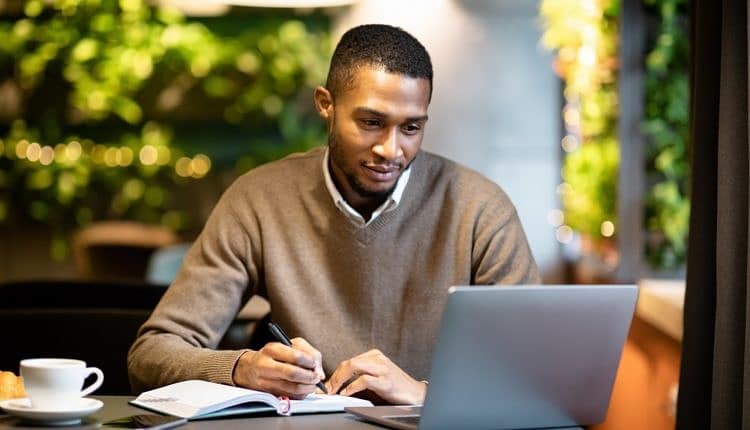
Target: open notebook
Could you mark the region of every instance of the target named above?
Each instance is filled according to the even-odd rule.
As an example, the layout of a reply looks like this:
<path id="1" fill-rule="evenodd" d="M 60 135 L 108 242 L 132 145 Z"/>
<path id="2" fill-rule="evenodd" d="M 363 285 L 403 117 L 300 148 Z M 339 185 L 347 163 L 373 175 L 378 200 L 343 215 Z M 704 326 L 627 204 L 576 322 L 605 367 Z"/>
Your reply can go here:
<path id="1" fill-rule="evenodd" d="M 344 407 L 372 406 L 371 402 L 357 398 L 337 395 L 311 394 L 301 400 L 291 400 L 276 397 L 270 393 L 198 380 L 188 380 L 141 393 L 131 404 L 147 409 L 166 414 L 190 419 L 191 420 L 213 418 L 222 416 L 246 414 L 274 411 L 281 415 L 338 412 L 344 411 Z"/>

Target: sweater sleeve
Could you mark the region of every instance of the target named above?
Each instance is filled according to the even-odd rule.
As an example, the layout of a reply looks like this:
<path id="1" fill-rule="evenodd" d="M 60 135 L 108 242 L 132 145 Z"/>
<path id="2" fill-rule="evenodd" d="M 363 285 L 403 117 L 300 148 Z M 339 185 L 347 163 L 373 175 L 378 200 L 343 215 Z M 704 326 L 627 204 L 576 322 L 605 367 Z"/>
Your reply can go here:
<path id="1" fill-rule="evenodd" d="M 479 212 L 475 225 L 472 261 L 472 284 L 477 285 L 508 284 L 540 284 L 542 280 L 529 246 L 522 226 L 516 210 L 509 198 L 504 192 L 499 191 L 497 198 L 490 200 Z"/>
<path id="2" fill-rule="evenodd" d="M 232 204 L 245 198 L 235 187 L 230 187 L 216 206 L 200 235 L 188 252 L 175 279 L 149 318 L 140 329 L 137 337 L 128 354 L 128 371 L 132 389 L 136 392 L 188 379 L 201 379 L 224 384 L 233 384 L 232 375 L 235 364 L 245 350 L 216 350 L 217 345 L 243 305 L 257 290 L 259 276 L 256 262 L 260 261 L 260 247 L 251 245 L 260 241 L 259 231 L 250 212 L 240 215 Z"/>

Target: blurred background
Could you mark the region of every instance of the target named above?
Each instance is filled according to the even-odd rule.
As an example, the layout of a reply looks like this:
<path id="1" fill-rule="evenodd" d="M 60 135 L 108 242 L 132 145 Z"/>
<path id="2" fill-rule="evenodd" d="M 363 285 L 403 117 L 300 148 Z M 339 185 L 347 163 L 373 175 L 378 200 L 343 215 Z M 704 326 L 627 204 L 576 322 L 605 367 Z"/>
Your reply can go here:
<path id="1" fill-rule="evenodd" d="M 343 6 L 315 7 L 329 2 L 288 2 L 292 7 L 239 6 L 221 2 L 113 0 L 0 0 L 0 280 L 81 276 L 83 247 L 123 239 L 117 229 L 130 227 L 128 247 L 143 245 L 142 259 L 159 246 L 192 241 L 222 191 L 235 177 L 260 164 L 325 143 L 324 128 L 312 109 L 311 91 L 325 80 L 329 58 L 338 36 L 351 26 L 368 22 L 387 22 L 413 32 L 429 49 L 435 65 L 435 91 L 424 147 L 468 165 L 500 183 L 514 200 L 546 282 L 597 280 L 633 281 L 643 277 L 681 277 L 684 262 L 688 214 L 686 141 L 688 106 L 686 8 L 683 0 L 646 0 L 628 3 L 641 14 L 632 33 L 621 34 L 619 26 L 626 8 L 616 0 L 522 0 L 345 1 Z M 139 224 L 113 225 L 76 247 L 78 235 L 111 220 Z M 133 236 L 139 226 L 158 226 L 162 237 L 147 229 L 140 244 Z M 624 50 L 638 51 L 628 70 L 622 68 Z"/>
<path id="2" fill-rule="evenodd" d="M 687 129 L 689 116 L 687 0 L 341 0 L 337 1 L 67 0 L 0 0 L 0 283 L 34 280 L 112 280 L 167 285 L 221 193 L 237 176 L 265 162 L 326 143 L 325 129 L 312 108 L 312 88 L 324 83 L 331 52 L 339 36 L 353 25 L 376 22 L 398 25 L 416 36 L 431 53 L 435 70 L 434 91 L 424 148 L 461 162 L 498 182 L 514 201 L 546 283 L 639 283 L 642 287 L 639 309 L 623 363 L 631 366 L 627 382 L 618 381 L 608 428 L 658 428 L 672 426 L 681 330 L 684 267 L 689 214 Z M 625 418 L 650 395 L 648 418 Z"/>

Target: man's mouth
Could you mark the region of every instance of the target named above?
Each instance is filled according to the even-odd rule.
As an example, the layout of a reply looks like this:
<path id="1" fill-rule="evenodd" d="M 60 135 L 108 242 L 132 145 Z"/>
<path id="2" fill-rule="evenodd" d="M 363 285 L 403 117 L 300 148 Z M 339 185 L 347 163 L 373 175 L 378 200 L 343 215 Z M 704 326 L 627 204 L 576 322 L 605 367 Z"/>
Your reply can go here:
<path id="1" fill-rule="evenodd" d="M 363 163 L 362 165 L 365 169 L 365 171 L 370 178 L 376 181 L 381 182 L 391 181 L 397 177 L 400 173 L 401 169 L 400 165 L 396 164 Z"/>

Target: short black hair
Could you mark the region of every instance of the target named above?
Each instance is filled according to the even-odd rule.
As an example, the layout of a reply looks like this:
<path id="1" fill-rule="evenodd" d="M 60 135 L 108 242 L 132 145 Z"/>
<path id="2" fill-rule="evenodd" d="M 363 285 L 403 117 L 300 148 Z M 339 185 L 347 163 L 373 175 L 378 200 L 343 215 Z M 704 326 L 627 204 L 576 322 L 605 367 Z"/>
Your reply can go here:
<path id="1" fill-rule="evenodd" d="M 402 74 L 414 78 L 423 78 L 429 80 L 431 99 L 433 75 L 433 69 L 429 54 L 421 43 L 409 33 L 400 28 L 382 24 L 367 24 L 351 28 L 345 33 L 337 45 L 333 54 L 327 79 L 326 86 L 334 98 L 343 90 L 351 86 L 354 73 L 359 67 L 366 66 L 381 68 L 390 73 Z"/>

